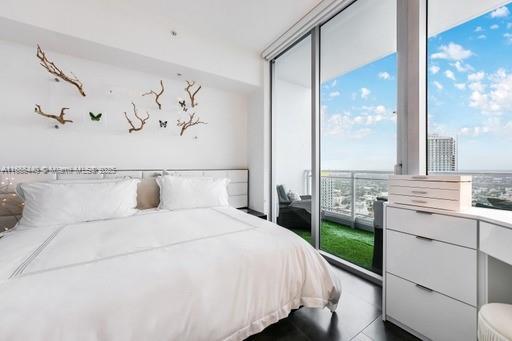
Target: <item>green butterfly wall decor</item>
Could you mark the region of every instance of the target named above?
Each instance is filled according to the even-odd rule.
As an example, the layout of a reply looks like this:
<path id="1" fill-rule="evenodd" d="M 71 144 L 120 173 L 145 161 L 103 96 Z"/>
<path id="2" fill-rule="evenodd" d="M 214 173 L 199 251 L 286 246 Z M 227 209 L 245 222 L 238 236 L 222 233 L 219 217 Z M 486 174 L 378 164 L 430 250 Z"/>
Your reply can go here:
<path id="1" fill-rule="evenodd" d="M 93 112 L 89 112 L 89 114 L 91 121 L 100 121 L 102 116 L 102 113 L 99 113 L 95 115 Z"/>

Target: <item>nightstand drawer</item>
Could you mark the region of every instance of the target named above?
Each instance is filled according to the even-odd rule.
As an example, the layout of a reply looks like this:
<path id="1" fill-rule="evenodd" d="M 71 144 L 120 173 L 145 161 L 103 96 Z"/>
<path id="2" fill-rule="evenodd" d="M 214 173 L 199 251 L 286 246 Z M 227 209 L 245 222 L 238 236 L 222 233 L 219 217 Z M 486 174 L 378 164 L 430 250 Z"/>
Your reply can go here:
<path id="1" fill-rule="evenodd" d="M 413 282 L 423 285 L 436 291 L 474 306 L 477 306 L 477 250 L 470 249 L 390 230 L 386 230 L 387 250 L 387 271 Z"/>
<path id="2" fill-rule="evenodd" d="M 405 280 L 388 273 L 386 282 L 387 308 L 386 315 L 396 320 L 432 340 L 467 341 L 476 340 L 477 320 L 477 310 L 473 307 L 443 295 L 435 291 L 431 291 L 416 284 Z"/>
<path id="3" fill-rule="evenodd" d="M 386 213 L 387 229 L 395 230 L 425 237 L 454 244 L 468 247 L 476 249 L 477 245 L 477 222 L 473 220 L 455 217 L 446 215 L 434 214 L 426 212 L 392 207 L 387 207 Z"/>

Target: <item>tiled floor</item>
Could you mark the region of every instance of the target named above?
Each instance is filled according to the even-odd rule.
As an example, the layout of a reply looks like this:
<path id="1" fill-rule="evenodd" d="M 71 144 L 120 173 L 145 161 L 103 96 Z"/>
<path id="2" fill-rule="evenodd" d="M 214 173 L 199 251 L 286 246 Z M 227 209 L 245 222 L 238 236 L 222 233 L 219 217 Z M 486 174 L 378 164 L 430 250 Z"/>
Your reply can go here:
<path id="1" fill-rule="evenodd" d="M 288 317 L 269 327 L 262 332 L 249 338 L 248 341 L 265 341 L 269 340 L 286 341 L 307 341 L 311 340 L 318 341 L 344 340 L 365 341 L 375 340 L 379 341 L 400 340 L 417 340 L 415 337 L 390 323 L 384 323 L 381 318 L 381 287 L 368 282 L 342 270 L 335 270 L 342 284 L 342 296 L 336 312 L 332 315 L 328 309 L 316 309 L 304 308 L 291 313 Z"/>

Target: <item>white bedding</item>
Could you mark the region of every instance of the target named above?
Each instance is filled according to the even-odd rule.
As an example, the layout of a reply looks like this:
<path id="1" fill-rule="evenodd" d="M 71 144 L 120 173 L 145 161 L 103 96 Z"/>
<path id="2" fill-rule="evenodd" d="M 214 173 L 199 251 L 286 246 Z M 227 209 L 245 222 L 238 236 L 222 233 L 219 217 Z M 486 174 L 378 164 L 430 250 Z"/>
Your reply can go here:
<path id="1" fill-rule="evenodd" d="M 20 226 L 0 240 L 0 340 L 153 340 L 242 340 L 284 317 L 292 310 L 301 306 L 336 309 L 341 290 L 326 261 L 308 244 L 290 231 L 232 208 L 210 208 L 175 211 L 152 211 L 130 217 L 60 226 L 29 228 Z"/>

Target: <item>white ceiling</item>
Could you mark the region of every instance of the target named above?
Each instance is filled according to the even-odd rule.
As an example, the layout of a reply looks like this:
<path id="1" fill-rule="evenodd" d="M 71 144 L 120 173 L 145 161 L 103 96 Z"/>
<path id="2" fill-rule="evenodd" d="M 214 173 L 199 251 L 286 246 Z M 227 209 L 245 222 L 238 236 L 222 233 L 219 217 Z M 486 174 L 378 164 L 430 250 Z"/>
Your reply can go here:
<path id="1" fill-rule="evenodd" d="M 283 33 L 308 12 L 321 2 L 321 0 L 187 0 L 148 0 L 144 1 L 136 0 L 109 0 L 121 2 L 123 7 L 129 6 L 146 15 L 163 15 L 169 23 L 169 29 L 175 29 L 179 35 L 189 32 L 214 37 L 240 47 L 250 49 L 259 52 L 267 45 Z"/>

